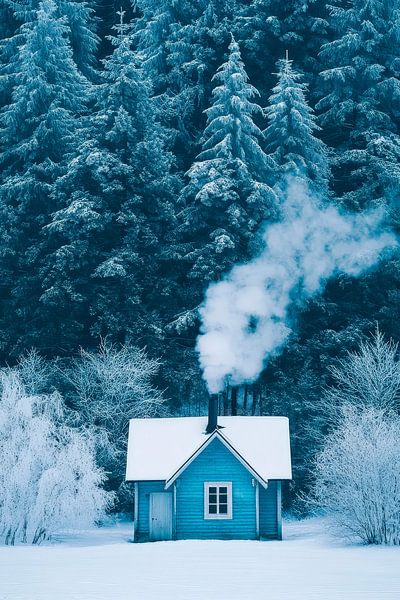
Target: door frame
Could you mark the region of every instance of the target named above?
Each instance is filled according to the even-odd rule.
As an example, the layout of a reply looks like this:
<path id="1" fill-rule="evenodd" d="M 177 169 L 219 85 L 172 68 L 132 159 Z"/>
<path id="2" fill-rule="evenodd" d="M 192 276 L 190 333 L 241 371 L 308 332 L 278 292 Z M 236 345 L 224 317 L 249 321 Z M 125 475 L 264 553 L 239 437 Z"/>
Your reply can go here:
<path id="1" fill-rule="evenodd" d="M 173 498 L 173 494 L 169 492 L 161 491 L 163 492 L 153 492 L 149 494 L 149 541 L 165 541 L 173 539 L 173 517 L 174 511 Z M 153 529 L 153 516 L 152 512 L 153 508 L 152 497 L 161 495 L 165 497 L 168 497 L 169 501 L 170 511 L 170 519 L 169 528 L 170 532 L 169 537 L 159 540 L 153 537 L 152 533 Z"/>

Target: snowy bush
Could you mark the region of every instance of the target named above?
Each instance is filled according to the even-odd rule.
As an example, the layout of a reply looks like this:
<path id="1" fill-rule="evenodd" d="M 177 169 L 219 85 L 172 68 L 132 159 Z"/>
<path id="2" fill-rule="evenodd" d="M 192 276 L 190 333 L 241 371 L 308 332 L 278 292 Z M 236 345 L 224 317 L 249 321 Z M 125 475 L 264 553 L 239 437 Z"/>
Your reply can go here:
<path id="1" fill-rule="evenodd" d="M 159 369 L 159 362 L 149 358 L 144 350 L 126 345 L 118 347 L 110 343 L 106 340 L 102 340 L 98 353 L 82 350 L 80 359 L 75 362 L 74 368 L 68 376 L 78 398 L 79 410 L 85 421 L 99 427 L 103 427 L 109 432 L 113 442 L 118 445 L 121 440 L 126 440 L 128 422 L 130 418 L 139 417 L 153 417 L 163 412 L 164 399 L 162 393 L 152 385 L 152 379 L 157 373 Z"/>
<path id="2" fill-rule="evenodd" d="M 359 409 L 349 405 L 343 411 L 342 421 L 327 437 L 322 451 L 318 454 L 315 463 L 315 481 L 311 498 L 313 503 L 324 509 L 333 516 L 336 523 L 344 530 L 369 544 L 400 544 L 400 419 L 398 415 L 373 407 Z"/>
<path id="3" fill-rule="evenodd" d="M 352 406 L 384 408 L 391 409 L 395 408 L 400 398 L 400 363 L 398 359 L 398 344 L 391 339 L 387 340 L 377 326 L 372 339 L 361 342 L 358 351 L 349 353 L 347 357 L 339 361 L 330 371 L 336 384 L 328 390 L 326 397 L 326 408 L 335 406 L 339 409 L 338 414 L 340 418 L 342 404 L 351 404 Z M 327 410 L 328 414 L 331 414 L 331 410 Z"/>
<path id="4" fill-rule="evenodd" d="M 108 484 L 113 489 L 118 490 L 119 510 L 131 509 L 132 503 L 123 500 L 133 492 L 123 487 L 129 419 L 134 418 L 154 417 L 165 413 L 163 393 L 152 384 L 152 380 L 159 370 L 159 361 L 149 358 L 145 350 L 125 344 L 119 347 L 105 339 L 101 341 L 98 351 L 81 350 L 81 355 L 69 370 L 63 372 L 73 389 L 72 399 L 82 420 L 96 432 L 96 450 L 97 462 L 109 473 Z"/>
<path id="5" fill-rule="evenodd" d="M 322 421 L 328 432 L 316 457 L 313 474 L 314 482 L 311 494 L 308 499 L 310 503 L 324 509 L 333 516 L 337 524 L 366 543 L 385 544 L 400 544 L 400 418 L 397 410 L 400 391 L 400 363 L 398 359 L 398 345 L 391 340 L 386 341 L 378 326 L 372 339 L 361 343 L 358 351 L 350 353 L 331 370 L 335 383 L 327 392 L 321 406 L 323 415 Z"/>
<path id="6" fill-rule="evenodd" d="M 65 423 L 68 416 L 61 398 L 57 393 L 49 395 L 27 395 L 18 373 L 9 372 L 2 375 L 2 389 L 0 401 L 0 454 L 1 458 L 0 479 L 0 535 L 6 544 L 13 544 L 17 542 L 40 543 L 61 529 L 84 527 L 91 525 L 101 517 L 112 502 L 112 495 L 104 491 L 101 486 L 105 478 L 103 471 L 95 465 L 93 440 L 89 431 L 70 427 Z"/>

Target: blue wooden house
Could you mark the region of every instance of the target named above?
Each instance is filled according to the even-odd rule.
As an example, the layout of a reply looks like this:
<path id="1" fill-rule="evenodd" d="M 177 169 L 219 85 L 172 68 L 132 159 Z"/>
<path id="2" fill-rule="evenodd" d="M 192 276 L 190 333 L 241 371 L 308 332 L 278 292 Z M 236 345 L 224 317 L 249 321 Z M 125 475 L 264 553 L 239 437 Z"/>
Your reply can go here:
<path id="1" fill-rule="evenodd" d="M 134 419 L 130 420 L 126 480 L 135 484 L 134 540 L 138 542 L 179 539 L 282 539 L 281 508 L 281 482 L 292 478 L 288 419 L 284 417 L 253 417 L 235 416 L 217 417 L 211 401 L 209 417 Z"/>

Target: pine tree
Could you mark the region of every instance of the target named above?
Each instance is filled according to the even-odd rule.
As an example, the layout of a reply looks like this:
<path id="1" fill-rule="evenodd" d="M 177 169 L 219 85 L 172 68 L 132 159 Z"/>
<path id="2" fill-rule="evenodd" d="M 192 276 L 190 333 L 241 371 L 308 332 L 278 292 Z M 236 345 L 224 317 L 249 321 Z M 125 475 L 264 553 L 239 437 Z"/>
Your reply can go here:
<path id="1" fill-rule="evenodd" d="M 397 0 L 353 0 L 346 2 L 338 0 L 331 9 L 331 20 L 334 39 L 322 48 L 321 59 L 325 67 L 321 74 L 324 90 L 323 96 L 316 108 L 322 112 L 321 121 L 338 150 L 333 165 L 337 191 L 347 205 L 358 208 L 372 202 L 393 200 L 400 183 L 400 83 L 398 67 L 397 49 L 400 32 L 400 13 Z"/>
<path id="2" fill-rule="evenodd" d="M 58 0 L 56 4 L 58 17 L 65 17 L 68 27 L 68 36 L 70 40 L 73 51 L 74 60 L 82 73 L 89 78 L 95 78 L 96 54 L 99 41 L 96 31 L 96 20 L 94 16 L 93 0 Z M 13 12 L 14 17 L 19 24 L 26 24 L 31 22 L 36 19 L 37 12 L 41 4 L 41 0 L 3 0 L 8 8 Z"/>
<path id="3" fill-rule="evenodd" d="M 174 149 L 181 167 L 184 171 L 191 165 L 195 157 L 200 137 L 205 125 L 204 110 L 208 105 L 212 90 L 212 76 L 223 60 L 230 37 L 237 1 L 230 2 L 214 0 L 183 0 L 176 2 L 169 0 L 139 0 L 138 4 L 143 13 L 143 17 L 138 19 L 135 26 L 135 39 L 146 75 L 151 79 L 157 99 L 157 104 L 161 120 L 169 130 Z"/>
<path id="4" fill-rule="evenodd" d="M 2 0 L 0 4 L 0 41 L 2 42 L 12 36 L 15 31 L 16 27 L 16 21 L 12 11 L 10 7 L 6 1 Z"/>
<path id="5" fill-rule="evenodd" d="M 165 277 L 166 241 L 173 225 L 175 197 L 180 187 L 179 179 L 172 171 L 173 156 L 166 148 L 166 133 L 157 120 L 152 87 L 142 68 L 138 64 L 137 56 L 132 49 L 132 39 L 128 30 L 125 34 L 119 30 L 118 35 L 113 38 L 114 52 L 104 64 L 105 83 L 100 94 L 100 117 L 105 125 L 103 143 L 108 151 L 119 164 L 121 176 L 118 182 L 122 190 L 117 218 L 118 226 L 122 231 L 112 253 L 97 269 L 96 274 L 101 281 L 102 293 L 98 295 L 98 322 L 124 338 L 142 339 L 143 343 L 152 344 L 161 335 L 160 314 L 166 307 L 170 284 Z M 117 317 L 111 282 L 118 279 L 119 296 L 122 300 Z M 119 270 L 116 277 L 112 271 L 115 264 Z"/>
<path id="6" fill-rule="evenodd" d="M 167 88 L 167 77 L 168 69 L 167 58 L 168 54 L 167 45 L 170 33 L 170 27 L 172 23 L 178 21 L 176 13 L 179 9 L 175 0 L 138 0 L 136 4 L 141 13 L 141 17 L 136 20 L 134 27 L 134 38 L 137 50 L 141 58 L 145 75 L 151 80 L 154 86 L 154 91 L 157 95 L 165 92 Z"/>
<path id="7" fill-rule="evenodd" d="M 188 173 L 189 182 L 182 195 L 187 204 L 183 212 L 184 218 L 182 229 L 188 244 L 184 259 L 190 263 L 190 277 L 199 279 L 202 285 L 221 276 L 233 263 L 245 260 L 248 256 L 258 228 L 262 220 L 274 218 L 275 210 L 275 196 L 269 184 L 273 181 L 275 164 L 263 151 L 260 144 L 264 136 L 253 119 L 262 116 L 262 109 L 252 100 L 259 92 L 250 84 L 242 61 L 238 44 L 232 38 L 227 62 L 220 67 L 214 79 L 217 84 L 213 92 L 213 105 L 206 110 L 207 122 L 202 141 L 202 150 Z"/>
<path id="8" fill-rule="evenodd" d="M 245 51 L 252 68 L 251 75 L 259 89 L 266 91 L 273 84 L 269 77 L 277 60 L 288 50 L 291 56 L 295 56 L 297 61 L 307 75 L 307 79 L 318 72 L 318 53 L 322 44 L 327 41 L 328 18 L 326 3 L 322 0 L 284 0 L 257 0 L 252 2 L 238 2 L 232 31 Z"/>
<path id="9" fill-rule="evenodd" d="M 177 149 L 183 145 L 186 150 L 186 157 L 191 162 L 183 162 L 183 167 L 187 168 L 194 160 L 200 137 L 205 125 L 204 112 L 209 104 L 213 86 L 212 77 L 224 58 L 226 47 L 230 41 L 235 2 L 220 2 L 216 0 L 204 0 L 200 1 L 186 0 L 185 4 L 180 3 L 182 15 L 179 22 L 175 21 L 171 25 L 167 46 L 168 50 L 167 64 L 169 68 L 168 77 L 169 88 L 171 92 L 171 110 L 179 115 L 179 120 L 172 124 L 177 131 Z"/>
<path id="10" fill-rule="evenodd" d="M 171 38 L 178 33 L 179 37 L 179 51 L 186 55 L 186 49 L 182 40 L 183 23 L 189 24 L 196 10 L 190 0 L 177 3 L 172 0 L 138 0 L 138 7 L 143 15 L 134 22 L 134 38 L 138 58 L 142 64 L 144 73 L 151 83 L 154 95 L 157 101 L 153 103 L 159 119 L 169 132 L 169 143 L 176 146 L 176 154 L 180 157 L 179 147 L 185 147 L 187 153 L 191 154 L 190 146 L 193 142 L 191 136 L 192 127 L 187 116 L 191 109 L 191 104 L 187 96 L 182 102 L 180 94 L 182 90 L 179 78 L 170 74 L 175 68 L 177 57 L 171 55 Z M 178 60 L 185 60 L 181 54 Z"/>
<path id="11" fill-rule="evenodd" d="M 97 21 L 95 18 L 94 8 L 97 4 L 92 0 L 64 0 L 60 5 L 60 14 L 65 16 L 70 29 L 70 39 L 75 62 L 80 70 L 88 79 L 97 80 L 96 70 L 97 62 L 97 51 L 100 39 L 97 34 Z"/>
<path id="12" fill-rule="evenodd" d="M 13 69 L 12 80 L 15 84 L 12 91 L 11 102 L 0 114 L 1 124 L 0 138 L 1 142 L 1 225 L 2 283 L 4 287 L 2 316 L 3 344 L 20 352 L 22 348 L 39 342 L 38 330 L 45 329 L 47 320 L 42 296 L 44 292 L 41 280 L 41 263 L 48 241 L 43 230 L 55 208 L 51 193 L 54 182 L 63 171 L 64 162 L 79 136 L 76 117 L 85 109 L 84 103 L 87 92 L 87 82 L 76 69 L 68 39 L 69 29 L 63 20 L 57 17 L 57 9 L 53 0 L 43 0 L 34 21 L 22 26 L 20 34 L 21 44 L 18 54 L 12 64 Z M 43 339 L 43 344 L 53 344 L 55 332 L 47 332 L 51 338 Z"/>
<path id="13" fill-rule="evenodd" d="M 265 132 L 267 150 L 271 152 L 281 171 L 282 177 L 289 174 L 301 176 L 307 179 L 309 183 L 321 189 L 326 189 L 328 181 L 328 155 L 326 147 L 322 141 L 314 135 L 319 130 L 312 110 L 307 103 L 305 95 L 307 85 L 301 81 L 301 75 L 292 68 L 292 61 L 285 59 L 277 62 L 278 72 L 278 83 L 273 89 L 266 112 L 269 118 L 269 125 Z"/>
<path id="14" fill-rule="evenodd" d="M 131 37 L 122 24 L 118 35 L 112 37 L 114 52 L 104 62 L 103 81 L 97 91 L 97 105 L 86 130 L 85 137 L 68 166 L 68 172 L 56 183 L 56 195 L 62 207 L 55 214 L 49 229 L 59 245 L 52 256 L 47 271 L 53 282 L 50 289 L 59 290 L 58 303 L 63 296 L 66 310 L 71 320 L 70 329 L 77 329 L 82 321 L 87 335 L 104 335 L 111 333 L 116 340 L 123 341 L 130 335 L 144 337 L 151 326 L 151 319 L 147 315 L 147 310 L 155 310 L 160 303 L 159 291 L 163 284 L 156 274 L 163 245 L 162 238 L 168 230 L 172 212 L 172 201 L 176 190 L 175 178 L 170 174 L 172 157 L 164 148 L 163 132 L 155 120 L 151 97 L 151 87 L 143 75 L 131 46 Z M 70 296 L 65 293 L 65 287 L 73 291 Z"/>

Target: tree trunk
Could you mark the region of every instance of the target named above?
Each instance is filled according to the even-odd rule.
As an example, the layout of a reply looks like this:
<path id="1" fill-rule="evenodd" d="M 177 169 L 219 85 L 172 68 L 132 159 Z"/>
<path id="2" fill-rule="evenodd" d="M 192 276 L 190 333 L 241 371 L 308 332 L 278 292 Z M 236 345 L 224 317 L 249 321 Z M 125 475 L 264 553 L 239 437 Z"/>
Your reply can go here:
<path id="1" fill-rule="evenodd" d="M 237 414 L 237 401 L 238 389 L 237 387 L 233 387 L 231 391 L 231 414 L 232 416 L 236 416 Z"/>
<path id="2" fill-rule="evenodd" d="M 226 390 L 225 389 L 222 393 L 223 403 L 223 413 L 225 417 L 228 413 L 228 394 Z"/>
<path id="3" fill-rule="evenodd" d="M 258 391 L 255 385 L 253 385 L 252 390 L 252 402 L 251 415 L 253 416 L 256 414 L 257 400 Z"/>
<path id="4" fill-rule="evenodd" d="M 249 385 L 245 384 L 244 389 L 243 406 L 243 413 L 246 414 L 247 412 L 248 394 L 248 386 Z"/>

